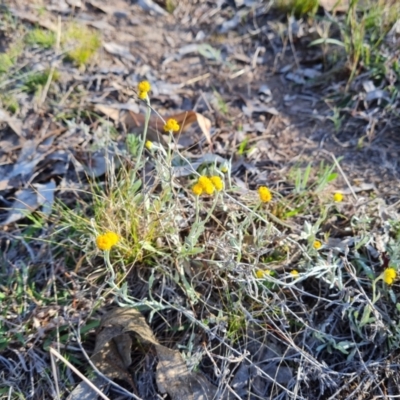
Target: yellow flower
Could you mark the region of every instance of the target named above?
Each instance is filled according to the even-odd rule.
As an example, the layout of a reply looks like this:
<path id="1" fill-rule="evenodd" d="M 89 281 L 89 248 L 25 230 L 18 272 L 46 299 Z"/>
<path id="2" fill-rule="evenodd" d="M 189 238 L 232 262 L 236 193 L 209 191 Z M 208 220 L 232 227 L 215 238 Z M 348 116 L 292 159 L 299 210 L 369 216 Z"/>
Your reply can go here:
<path id="1" fill-rule="evenodd" d="M 210 182 L 208 185 L 204 186 L 203 187 L 204 190 L 206 194 L 211 195 L 214 193 L 215 189 L 215 188 L 211 181 Z"/>
<path id="2" fill-rule="evenodd" d="M 210 183 L 210 179 L 206 176 L 203 175 L 199 177 L 198 182 L 203 188 Z"/>
<path id="3" fill-rule="evenodd" d="M 397 271 L 393 268 L 389 267 L 391 268 L 387 268 L 382 274 L 382 277 L 384 282 L 389 285 L 393 284 L 397 274 Z"/>
<path id="4" fill-rule="evenodd" d="M 290 271 L 290 274 L 294 277 L 295 277 L 299 276 L 299 272 L 297 270 L 294 270 Z"/>
<path id="5" fill-rule="evenodd" d="M 322 243 L 320 241 L 316 240 L 315 242 L 314 240 L 313 247 L 318 250 L 319 249 L 322 247 Z"/>
<path id="6" fill-rule="evenodd" d="M 171 118 L 167 120 L 165 125 L 164 126 L 164 131 L 168 132 L 170 131 L 174 132 L 178 132 L 180 128 L 179 123 L 174 119 Z"/>
<path id="7" fill-rule="evenodd" d="M 113 246 L 117 244 L 119 240 L 119 236 L 116 233 L 112 232 L 107 232 L 106 234 L 100 235 L 96 238 L 96 242 L 97 246 L 100 250 L 109 251 Z"/>
<path id="8" fill-rule="evenodd" d="M 198 179 L 198 183 L 203 189 L 206 194 L 211 195 L 214 193 L 215 189 L 215 187 L 211 179 L 206 176 L 200 176 L 199 181 Z"/>
<path id="9" fill-rule="evenodd" d="M 203 187 L 200 183 L 196 183 L 192 188 L 192 192 L 197 196 L 200 196 L 203 192 Z"/>
<path id="10" fill-rule="evenodd" d="M 151 86 L 149 82 L 147 81 L 141 81 L 138 85 L 138 89 L 139 93 L 143 93 L 147 94 L 151 89 Z"/>
<path id="11" fill-rule="evenodd" d="M 258 269 L 255 274 L 258 279 L 262 279 L 266 277 L 266 276 L 270 276 L 271 275 L 271 271 L 269 270 L 262 270 Z"/>
<path id="12" fill-rule="evenodd" d="M 214 186 L 217 191 L 221 191 L 223 189 L 224 185 L 222 179 L 218 176 L 211 176 L 210 179 Z"/>
<path id="13" fill-rule="evenodd" d="M 148 95 L 147 92 L 140 92 L 139 91 L 138 96 L 141 100 L 146 100 Z"/>
<path id="14" fill-rule="evenodd" d="M 146 141 L 145 145 L 148 150 L 151 150 L 152 146 L 153 148 L 153 143 L 149 140 L 147 141 Z"/>
<path id="15" fill-rule="evenodd" d="M 342 202 L 344 198 L 343 194 L 338 192 L 334 194 L 333 199 L 336 202 Z"/>
<path id="16" fill-rule="evenodd" d="M 263 186 L 262 186 L 258 188 L 258 191 L 260 199 L 263 202 L 270 202 L 272 199 L 272 195 L 270 191 L 267 187 Z"/>

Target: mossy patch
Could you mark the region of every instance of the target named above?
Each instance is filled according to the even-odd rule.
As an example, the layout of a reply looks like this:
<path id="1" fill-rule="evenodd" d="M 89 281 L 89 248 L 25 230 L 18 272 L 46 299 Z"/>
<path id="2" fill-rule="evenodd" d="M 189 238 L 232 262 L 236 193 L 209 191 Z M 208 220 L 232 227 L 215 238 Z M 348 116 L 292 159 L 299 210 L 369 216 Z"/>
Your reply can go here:
<path id="1" fill-rule="evenodd" d="M 13 66 L 18 58 L 21 54 L 23 50 L 23 43 L 19 40 L 17 40 L 10 45 L 5 53 L 1 54 L 0 55 L 0 74 L 5 73 L 7 73 Z"/>
<path id="2" fill-rule="evenodd" d="M 318 8 L 319 4 L 319 0 L 277 0 L 277 8 L 285 12 L 289 12 L 294 14 L 299 17 L 305 15 L 314 15 Z"/>
<path id="3" fill-rule="evenodd" d="M 85 26 L 80 25 L 76 23 L 70 23 L 62 39 L 64 48 L 71 49 L 67 51 L 66 59 L 81 67 L 85 65 L 89 62 L 101 45 L 101 39 L 98 33 Z"/>
<path id="4" fill-rule="evenodd" d="M 39 28 L 35 28 L 29 32 L 26 36 L 25 38 L 25 42 L 29 45 L 36 45 L 42 47 L 46 49 L 50 48 L 54 46 L 56 42 L 56 34 L 53 32 L 49 31 Z"/>

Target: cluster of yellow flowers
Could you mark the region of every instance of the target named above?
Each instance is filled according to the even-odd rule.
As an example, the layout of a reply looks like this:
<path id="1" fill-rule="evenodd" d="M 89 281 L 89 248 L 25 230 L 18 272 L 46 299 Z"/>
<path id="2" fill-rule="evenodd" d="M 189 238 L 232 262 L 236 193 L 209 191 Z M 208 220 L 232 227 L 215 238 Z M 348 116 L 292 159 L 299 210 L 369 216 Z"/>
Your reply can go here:
<path id="1" fill-rule="evenodd" d="M 222 179 L 218 176 L 213 176 L 209 177 L 205 176 L 200 176 L 197 183 L 193 186 L 192 190 L 195 195 L 199 196 L 204 193 L 211 195 L 213 194 L 215 190 L 217 191 L 221 191 L 224 187 Z"/>
<path id="2" fill-rule="evenodd" d="M 171 118 L 167 120 L 164 126 L 164 131 L 167 132 L 178 132 L 180 128 L 180 127 L 178 123 L 175 119 Z"/>
<path id="3" fill-rule="evenodd" d="M 149 82 L 147 81 L 141 81 L 138 85 L 138 97 L 143 100 L 144 100 L 148 97 L 148 93 L 151 89 L 151 86 Z"/>
<path id="4" fill-rule="evenodd" d="M 261 202 L 265 202 L 263 203 L 270 202 L 272 199 L 272 194 L 269 189 L 265 186 L 260 186 L 258 189 L 259 199 L 260 197 Z"/>
<path id="5" fill-rule="evenodd" d="M 120 239 L 117 233 L 110 231 L 102 235 L 97 236 L 96 241 L 97 246 L 100 250 L 107 251 L 108 251 L 119 242 Z"/>

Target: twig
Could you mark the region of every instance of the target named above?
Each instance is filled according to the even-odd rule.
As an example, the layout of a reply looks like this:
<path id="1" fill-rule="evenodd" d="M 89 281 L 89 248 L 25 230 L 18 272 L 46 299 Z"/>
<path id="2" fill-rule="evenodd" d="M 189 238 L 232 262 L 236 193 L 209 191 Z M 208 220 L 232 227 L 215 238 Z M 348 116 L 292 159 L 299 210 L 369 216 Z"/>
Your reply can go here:
<path id="1" fill-rule="evenodd" d="M 202 75 L 201 75 L 183 82 L 178 86 L 181 88 L 182 88 L 186 86 L 197 82 L 204 79 L 208 78 L 211 74 L 210 73 L 206 73 Z"/>
<path id="2" fill-rule="evenodd" d="M 352 187 L 344 172 L 340 166 L 336 158 L 332 153 L 325 150 L 321 150 L 324 152 L 330 155 L 332 158 L 337 168 L 340 172 L 343 178 L 347 184 L 352 194 L 356 201 L 358 200 L 357 196 Z"/>
<path id="3" fill-rule="evenodd" d="M 39 106 L 41 106 L 44 102 L 47 96 L 53 77 L 54 74 L 56 61 L 52 63 L 49 75 L 46 84 L 44 88 L 39 102 Z M 57 32 L 56 49 L 56 54 L 59 54 L 61 35 L 61 18 L 59 15 L 58 18 Z"/>
<path id="4" fill-rule="evenodd" d="M 110 400 L 107 396 L 102 393 L 93 383 L 89 380 L 78 370 L 67 360 L 52 347 L 50 347 L 50 354 L 55 356 L 73 371 L 89 386 L 101 397 L 106 400 Z"/>
<path id="5" fill-rule="evenodd" d="M 59 387 L 58 381 L 59 379 L 57 371 L 56 364 L 54 356 L 54 354 L 50 351 L 51 368 L 53 373 L 53 375 L 55 382 L 56 391 L 58 400 L 61 400 L 60 392 Z"/>

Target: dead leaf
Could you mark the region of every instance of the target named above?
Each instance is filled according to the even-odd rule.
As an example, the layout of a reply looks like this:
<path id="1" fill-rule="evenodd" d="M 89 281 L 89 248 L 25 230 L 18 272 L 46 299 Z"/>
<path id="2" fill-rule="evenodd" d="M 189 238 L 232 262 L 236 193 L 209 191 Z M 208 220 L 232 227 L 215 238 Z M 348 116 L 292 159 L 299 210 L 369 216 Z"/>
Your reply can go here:
<path id="1" fill-rule="evenodd" d="M 116 167 L 120 166 L 120 159 L 111 148 L 93 152 L 89 152 L 83 155 L 83 158 L 79 159 L 84 172 L 93 179 L 94 178 L 102 176 L 112 167 Z"/>
<path id="2" fill-rule="evenodd" d="M 341 12 L 345 12 L 348 11 L 349 7 L 349 0 L 320 0 L 319 4 L 325 9 L 330 12 L 333 11 Z"/>
<path id="3" fill-rule="evenodd" d="M 49 14 L 40 16 L 35 14 L 31 12 L 18 10 L 14 9 L 9 10 L 11 11 L 13 15 L 19 18 L 35 25 L 38 25 L 44 28 L 54 32 L 57 32 L 58 28 L 57 29 L 57 24 L 51 22 Z"/>
<path id="4" fill-rule="evenodd" d="M 0 109 L 0 122 L 6 122 L 13 131 L 20 137 L 22 137 L 22 121 L 10 116 L 7 112 L 2 109 Z"/>
<path id="5" fill-rule="evenodd" d="M 88 21 L 84 21 L 86 24 L 101 31 L 115 31 L 115 28 L 105 20 L 104 19 L 102 20 Z"/>
<path id="6" fill-rule="evenodd" d="M 66 400 L 92 400 L 98 398 L 97 394 L 85 381 L 81 381 L 73 390 L 68 396 Z M 96 377 L 92 382 L 95 386 L 101 390 L 107 385 L 107 381 L 100 377 Z"/>
<path id="7" fill-rule="evenodd" d="M 197 113 L 193 111 L 190 111 L 179 114 L 179 115 L 183 120 L 181 125 L 183 130 L 194 122 L 197 121 L 197 122 L 209 145 L 212 146 L 211 134 L 210 133 L 211 125 L 211 121 L 207 118 L 198 113 Z M 178 116 L 176 116 L 171 118 L 176 118 L 179 124 L 179 120 Z"/>
<path id="8" fill-rule="evenodd" d="M 95 353 L 92 357 L 92 360 L 96 367 L 105 375 L 112 379 L 120 379 L 124 380 L 134 387 L 134 384 L 131 376 L 126 367 L 130 366 L 125 364 L 125 360 L 123 354 L 120 353 L 116 340 L 126 340 L 130 335 L 122 335 L 118 334 L 118 328 L 106 328 L 102 331 L 102 335 L 107 338 L 107 341 L 96 343 Z"/>
<path id="9" fill-rule="evenodd" d="M 161 393 L 167 393 L 174 400 L 201 400 L 214 399 L 216 395 L 217 389 L 201 375 L 193 373 L 188 371 L 186 364 L 179 352 L 174 350 L 169 349 L 161 345 L 157 345 L 156 348 L 159 360 L 156 377 L 157 385 Z"/>
<path id="10" fill-rule="evenodd" d="M 137 4 L 144 10 L 150 12 L 150 13 L 154 13 L 157 15 L 168 15 L 168 13 L 162 8 L 151 0 L 138 0 Z"/>
<path id="11" fill-rule="evenodd" d="M 82 1 L 80 0 L 66 0 L 67 3 L 72 7 L 81 8 L 82 6 Z"/>
<path id="12" fill-rule="evenodd" d="M 104 49 L 109 53 L 113 55 L 121 57 L 133 62 L 135 62 L 136 58 L 132 55 L 129 49 L 129 47 L 123 46 L 114 42 L 110 42 L 106 43 L 106 41 L 103 45 Z"/>
<path id="13" fill-rule="evenodd" d="M 120 122 L 120 116 L 121 108 L 107 105 L 101 104 L 95 104 L 94 107 L 95 110 L 104 114 L 109 118 L 116 122 Z"/>
<path id="14" fill-rule="evenodd" d="M 127 369 L 130 364 L 130 349 L 132 342 L 128 332 L 135 332 L 140 335 L 143 339 L 152 343 L 157 343 L 150 329 L 147 325 L 142 315 L 137 310 L 125 308 L 119 309 L 117 308 L 105 314 L 102 318 L 96 338 L 96 343 L 93 355 L 92 360 L 96 367 L 103 373 L 111 378 L 123 379 L 134 386 L 131 376 Z M 123 353 L 127 353 L 129 348 L 129 357 Z"/>
<path id="15" fill-rule="evenodd" d="M 51 138 L 50 142 L 41 147 L 37 141 L 29 140 L 24 143 L 17 160 L 13 166 L 12 170 L 0 180 L 0 190 L 19 188 L 29 181 L 33 174 L 35 169 L 39 162 L 43 160 L 48 151 L 49 143 L 51 144 Z"/>
<path id="16" fill-rule="evenodd" d="M 16 192 L 15 199 L 10 208 L 6 217 L 5 221 L 1 222 L 0 227 L 17 221 L 23 218 L 28 214 L 43 206 L 43 212 L 48 215 L 51 210 L 54 199 L 55 182 L 51 181 L 46 184 L 33 184 L 32 187 L 23 189 Z"/>
<path id="17" fill-rule="evenodd" d="M 113 0 L 112 5 L 108 4 L 106 3 L 108 2 L 102 2 L 91 0 L 86 1 L 86 2 L 95 8 L 96 8 L 107 14 L 119 17 L 124 16 L 122 17 L 127 17 L 129 14 L 129 8 L 127 8 L 127 4 L 126 2 L 118 1 Z"/>
<path id="18" fill-rule="evenodd" d="M 173 350 L 159 344 L 140 312 L 132 308 L 117 308 L 110 311 L 103 316 L 97 334 L 95 348 L 92 360 L 98 369 L 109 377 L 114 378 L 124 379 L 133 385 L 132 379 L 127 369 L 131 362 L 130 355 L 131 340 L 130 335 L 134 334 L 148 345 L 154 345 L 159 359 L 156 375 L 157 384 L 161 393 L 168 393 L 172 400 L 204 400 L 216 398 L 217 390 L 206 378 L 199 374 L 190 372 L 179 351 Z M 223 395 L 220 399 L 227 399 Z"/>
<path id="19" fill-rule="evenodd" d="M 124 125 L 126 130 L 129 132 L 136 131 L 144 126 L 145 119 L 145 115 L 130 110 L 127 112 L 122 111 L 120 106 L 99 104 L 95 104 L 94 109 L 104 114 L 113 120 Z M 193 123 L 197 122 L 209 145 L 212 146 L 211 133 L 210 134 L 211 125 L 211 121 L 202 115 L 193 111 L 186 111 L 176 114 L 174 114 L 164 117 L 164 119 L 173 118 L 178 122 L 181 128 L 181 132 L 185 132 Z M 147 139 L 158 142 L 163 142 L 162 136 L 164 123 L 158 116 L 151 116 L 149 124 L 149 129 Z"/>

